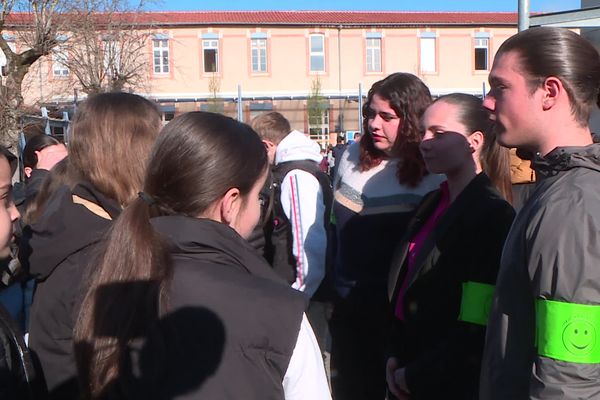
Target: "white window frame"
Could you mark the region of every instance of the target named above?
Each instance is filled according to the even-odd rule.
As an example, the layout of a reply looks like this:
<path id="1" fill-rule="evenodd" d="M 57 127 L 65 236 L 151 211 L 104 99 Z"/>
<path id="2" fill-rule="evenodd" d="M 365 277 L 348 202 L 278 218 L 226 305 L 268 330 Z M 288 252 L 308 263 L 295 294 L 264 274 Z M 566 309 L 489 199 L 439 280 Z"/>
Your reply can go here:
<path id="1" fill-rule="evenodd" d="M 153 73 L 156 75 L 160 75 L 169 74 L 170 70 L 170 56 L 169 41 L 167 38 L 159 37 L 155 37 L 153 40 Z"/>
<path id="2" fill-rule="evenodd" d="M 211 38 L 209 39 L 202 39 L 203 65 L 203 73 L 219 73 L 219 40 Z M 215 71 L 207 71 L 207 51 L 214 51 L 214 59 L 215 65 L 214 63 Z"/>
<path id="3" fill-rule="evenodd" d="M 437 38 L 435 34 L 427 32 L 428 33 L 422 33 L 420 39 L 420 69 L 421 73 L 433 73 L 437 72 L 437 59 L 436 61 L 437 53 Z"/>
<path id="4" fill-rule="evenodd" d="M 310 72 L 315 72 L 317 73 L 326 71 L 325 58 L 325 34 L 310 34 L 309 37 L 309 68 Z M 317 69 L 313 68 L 313 59 L 317 60 L 318 58 L 322 59 L 322 69 Z M 321 39 L 321 50 L 313 50 L 313 40 Z"/>
<path id="5" fill-rule="evenodd" d="M 381 59 L 381 55 L 382 41 L 381 37 L 366 37 L 366 64 L 367 72 L 373 73 L 382 72 Z"/>
<path id="6" fill-rule="evenodd" d="M 268 66 L 267 65 L 267 38 L 263 37 L 252 37 L 251 40 L 251 67 L 252 73 L 267 73 Z"/>
<path id="7" fill-rule="evenodd" d="M 119 74 L 121 65 L 121 51 L 120 42 L 116 40 L 108 39 L 103 40 L 103 48 L 104 56 L 103 63 L 106 74 L 111 76 Z"/>
<path id="8" fill-rule="evenodd" d="M 485 37 L 474 37 L 474 69 L 477 71 L 485 71 L 489 70 L 489 38 Z M 485 68 L 477 68 L 477 49 L 485 49 Z"/>
<path id="9" fill-rule="evenodd" d="M 53 76 L 59 78 L 63 78 L 69 76 L 70 72 L 67 64 L 68 60 L 68 56 L 67 49 L 63 46 L 59 45 L 54 49 L 52 57 L 52 72 Z"/>

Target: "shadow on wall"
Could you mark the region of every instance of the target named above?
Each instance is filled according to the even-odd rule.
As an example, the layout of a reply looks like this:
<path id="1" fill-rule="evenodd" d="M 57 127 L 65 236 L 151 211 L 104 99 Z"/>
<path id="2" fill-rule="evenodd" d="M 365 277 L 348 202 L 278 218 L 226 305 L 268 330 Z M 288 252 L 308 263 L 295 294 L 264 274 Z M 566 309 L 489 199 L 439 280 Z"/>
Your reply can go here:
<path id="1" fill-rule="evenodd" d="M 128 399 L 173 399 L 198 390 L 217 369 L 222 360 L 225 338 L 225 328 L 219 317 L 213 312 L 203 307 L 183 307 L 164 315 L 145 332 L 136 332 L 133 339 L 129 340 L 128 351 L 121 364 L 122 368 L 118 377 L 107 386 L 101 398 Z M 109 302 L 121 297 L 113 294 L 131 290 L 139 290 L 141 285 L 151 285 L 146 282 L 129 282 L 111 284 L 100 288 L 96 302 Z M 117 332 L 104 331 L 96 325 L 94 335 L 108 337 L 118 337 Z M 79 342 L 75 344 L 77 353 L 89 351 L 91 344 Z"/>

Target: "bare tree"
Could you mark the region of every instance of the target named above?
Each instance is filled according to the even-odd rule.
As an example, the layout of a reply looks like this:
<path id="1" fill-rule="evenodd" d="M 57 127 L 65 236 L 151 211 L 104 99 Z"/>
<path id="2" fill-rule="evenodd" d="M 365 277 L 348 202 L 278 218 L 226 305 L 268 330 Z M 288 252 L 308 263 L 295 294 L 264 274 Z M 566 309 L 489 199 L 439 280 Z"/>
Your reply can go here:
<path id="1" fill-rule="evenodd" d="M 149 68 L 148 64 L 147 45 L 151 32 L 149 22 L 139 20 L 145 4 L 140 2 L 133 10 L 128 0 L 81 0 L 74 11 L 75 17 L 69 27 L 69 38 L 65 48 L 68 56 L 63 62 L 77 80 L 84 92 L 89 94 L 112 91 L 121 91 L 126 88 L 133 89 L 140 88 L 147 82 Z"/>
<path id="2" fill-rule="evenodd" d="M 0 0 L 0 49 L 7 60 L 0 80 L 0 143 L 16 151 L 19 133 L 19 123 L 23 107 L 23 82 L 32 65 L 41 58 L 54 53 L 55 60 L 59 60 L 87 94 L 141 87 L 148 79 L 147 42 L 152 24 L 138 21 L 146 0 L 133 7 L 129 0 Z M 19 43 L 20 52 L 14 51 L 10 44 L 11 39 Z M 73 88 L 73 79 L 64 81 Z"/>
<path id="3" fill-rule="evenodd" d="M 0 79 L 0 143 L 15 152 L 18 142 L 20 113 L 23 105 L 22 85 L 25 77 L 34 63 L 40 58 L 49 54 L 57 44 L 57 36 L 63 20 L 62 16 L 67 11 L 65 6 L 68 2 L 61 0 L 0 0 L 0 48 L 6 59 L 6 65 L 3 72 L 5 76 Z M 23 50 L 19 52 L 13 51 L 3 33 L 7 31 L 11 32 L 19 42 Z"/>

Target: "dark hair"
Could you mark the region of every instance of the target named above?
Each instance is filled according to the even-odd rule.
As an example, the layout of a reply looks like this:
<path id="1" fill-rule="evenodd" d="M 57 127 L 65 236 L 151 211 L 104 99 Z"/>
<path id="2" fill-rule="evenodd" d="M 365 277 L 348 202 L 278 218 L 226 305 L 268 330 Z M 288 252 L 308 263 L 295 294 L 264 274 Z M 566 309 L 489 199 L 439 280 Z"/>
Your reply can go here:
<path id="1" fill-rule="evenodd" d="M 459 122 L 467 128 L 467 134 L 469 135 L 477 131 L 483 132 L 484 138 L 484 144 L 480 156 L 480 161 L 485 172 L 501 194 L 510 202 L 512 202 L 512 191 L 510 173 L 510 158 L 509 149 L 501 146 L 497 143 L 495 135 L 492 130 L 493 124 L 490 119 L 490 111 L 483 107 L 481 99 L 472 95 L 461 93 L 454 93 L 442 96 L 435 100 L 433 103 L 442 102 L 457 106 L 459 110 L 459 114 L 458 118 Z"/>
<path id="2" fill-rule="evenodd" d="M 9 164 L 9 166 L 11 170 L 11 176 L 14 175 L 18 166 L 18 162 L 17 158 L 7 147 L 0 145 L 0 155 L 4 156 L 7 160 Z"/>
<path id="3" fill-rule="evenodd" d="M 161 127 L 160 114 L 155 104 L 138 95 L 117 92 L 98 94 L 90 97 L 79 106 L 71 126 L 71 135 L 69 143 L 69 167 L 71 176 L 80 176 L 82 180 L 88 181 L 98 190 L 106 196 L 122 205 L 127 204 L 141 188 L 148 155 Z"/>
<path id="4" fill-rule="evenodd" d="M 43 181 L 41 186 L 34 199 L 26 204 L 25 210 L 23 213 L 22 220 L 24 225 L 31 225 L 37 222 L 43 213 L 46 207 L 48 201 L 57 189 L 62 186 L 71 186 L 72 180 L 68 174 L 68 156 L 56 164 L 49 172 L 47 177 Z"/>
<path id="5" fill-rule="evenodd" d="M 238 188 L 244 200 L 268 167 L 267 155 L 262 141 L 249 126 L 222 115 L 204 112 L 191 112 L 179 116 L 166 125 L 153 148 L 143 187 L 143 196 L 131 202 L 111 228 L 91 277 L 75 329 L 75 337 L 80 349 L 76 354 L 85 396 L 89 398 L 101 397 L 109 382 L 118 377 L 127 348 L 136 331 L 143 330 L 158 319 L 157 306 L 168 307 L 166 288 L 171 275 L 171 260 L 165 240 L 151 227 L 150 218 L 163 215 L 181 215 L 197 217 L 203 214 L 231 188 Z M 98 290 L 112 282 L 149 282 L 143 289 L 126 291 L 116 294 L 111 302 L 97 301 Z M 111 337 L 101 337 L 97 332 L 115 332 Z"/>
<path id="6" fill-rule="evenodd" d="M 51 146 L 60 144 L 61 142 L 57 139 L 52 136 L 44 134 L 37 134 L 29 139 L 26 144 L 24 148 L 22 156 L 23 158 L 23 167 L 37 168 L 36 167 L 38 163 L 38 158 L 35 151 L 40 151 L 45 148 Z"/>
<path id="7" fill-rule="evenodd" d="M 269 140 L 275 144 L 279 144 L 291 131 L 291 127 L 289 121 L 281 114 L 277 112 L 267 112 L 269 113 L 262 114 L 253 119 L 251 123 L 252 128 L 254 129 L 263 140 Z"/>
<path id="8" fill-rule="evenodd" d="M 572 114 L 580 125 L 587 126 L 593 104 L 600 104 L 600 56 L 598 52 L 590 42 L 579 35 L 567 29 L 552 27 L 536 27 L 520 32 L 506 40 L 499 48 L 497 55 L 513 51 L 518 53 L 522 70 L 526 74 L 530 89 L 534 91 L 542 85 L 546 78 L 553 76 L 560 79 L 569 97 Z"/>
<path id="9" fill-rule="evenodd" d="M 372 99 L 375 94 L 388 101 L 391 107 L 401 119 L 401 123 L 398 129 L 398 134 L 392 148 L 392 155 L 399 158 L 397 177 L 400 183 L 414 187 L 418 185 L 427 172 L 419 148 L 419 144 L 421 140 L 420 125 L 420 119 L 427 106 L 431 103 L 431 94 L 426 85 L 416 76 L 406 73 L 395 73 L 375 83 L 369 91 L 367 100 L 363 107 L 363 130 L 365 134 L 360 141 L 360 167 L 363 172 L 380 164 L 384 157 L 384 153 L 375 148 L 372 136 L 368 129 L 368 121 L 372 113 L 370 107 Z"/>

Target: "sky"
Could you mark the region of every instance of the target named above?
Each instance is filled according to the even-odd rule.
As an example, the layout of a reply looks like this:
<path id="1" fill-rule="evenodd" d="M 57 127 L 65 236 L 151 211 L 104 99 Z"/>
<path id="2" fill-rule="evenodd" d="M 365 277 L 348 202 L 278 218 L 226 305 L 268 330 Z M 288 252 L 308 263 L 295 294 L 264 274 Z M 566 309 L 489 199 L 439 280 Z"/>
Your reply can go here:
<path id="1" fill-rule="evenodd" d="M 346 10 L 379 11 L 383 10 L 396 11 L 493 11 L 516 12 L 518 7 L 518 0 L 397 0 L 376 2 L 365 0 L 209 0 L 154 0 L 149 9 L 157 11 L 213 10 Z M 530 12 L 552 12 L 576 9 L 580 8 L 581 0 L 530 0 Z"/>

